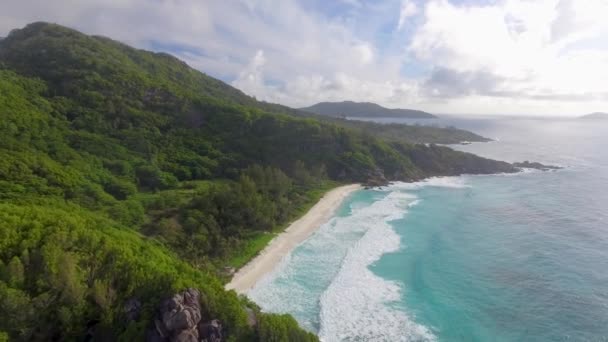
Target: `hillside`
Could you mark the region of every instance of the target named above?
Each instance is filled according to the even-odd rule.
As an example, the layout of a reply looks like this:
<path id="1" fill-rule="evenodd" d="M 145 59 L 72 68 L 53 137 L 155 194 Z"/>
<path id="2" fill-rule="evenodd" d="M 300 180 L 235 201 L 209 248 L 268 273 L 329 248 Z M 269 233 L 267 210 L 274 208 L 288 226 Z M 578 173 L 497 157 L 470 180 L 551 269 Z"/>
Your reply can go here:
<path id="1" fill-rule="evenodd" d="M 391 109 L 383 107 L 377 104 L 366 102 L 359 102 L 346 101 L 342 102 L 322 102 L 309 107 L 299 109 L 300 110 L 326 116 L 339 117 L 355 117 L 378 118 L 407 118 L 420 119 L 437 118 L 433 115 L 419 110 L 403 109 Z"/>
<path id="2" fill-rule="evenodd" d="M 456 144 L 464 142 L 488 142 L 492 140 L 471 132 L 453 127 L 441 127 L 409 125 L 405 125 L 393 123 L 386 123 L 366 122 L 353 120 L 335 119 L 336 124 L 358 131 L 364 134 L 369 134 L 387 141 L 391 141 L 414 144 Z"/>
<path id="3" fill-rule="evenodd" d="M 598 112 L 593 113 L 589 114 L 579 117 L 580 119 L 591 120 L 608 120 L 608 113 Z"/>
<path id="4" fill-rule="evenodd" d="M 255 305 L 223 289 L 223 271 L 226 266 L 238 267 L 260 250 L 271 236 L 315 202 L 327 189 L 341 183 L 396 180 L 414 180 L 429 176 L 517 171 L 512 165 L 433 145 L 427 146 L 386 139 L 366 129 L 357 129 L 311 117 L 299 117 L 285 107 L 258 102 L 224 83 L 198 72 L 172 56 L 135 49 L 104 37 L 88 36 L 56 24 L 36 23 L 14 31 L 0 42 L 0 157 L 0 335 L 17 341 L 46 340 L 81 340 L 88 333 L 100 340 L 141 340 L 150 331 L 160 300 L 192 286 L 202 292 L 201 309 L 203 322 L 220 319 L 227 340 L 316 341 L 316 337 L 301 330 L 291 317 L 260 313 Z M 127 314 L 128 303 L 138 303 L 136 315 Z M 254 314 L 256 325 L 248 325 L 248 315 Z"/>

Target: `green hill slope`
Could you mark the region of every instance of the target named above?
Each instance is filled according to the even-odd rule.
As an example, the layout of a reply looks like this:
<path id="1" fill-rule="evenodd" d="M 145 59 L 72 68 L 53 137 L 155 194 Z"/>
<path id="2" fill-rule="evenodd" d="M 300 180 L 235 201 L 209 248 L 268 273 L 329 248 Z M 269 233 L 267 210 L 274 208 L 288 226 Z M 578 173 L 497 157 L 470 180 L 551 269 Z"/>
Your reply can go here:
<path id="1" fill-rule="evenodd" d="M 15 31 L 0 42 L 0 259 L 0 330 L 15 340 L 80 340 L 91 329 L 99 340 L 141 340 L 161 298 L 187 287 L 195 287 L 203 291 L 204 320 L 221 319 L 227 340 L 251 340 L 304 341 L 316 338 L 300 330 L 291 318 L 258 313 L 259 326 L 248 326 L 245 307 L 256 307 L 222 288 L 224 266 L 239 266 L 258 251 L 273 234 L 317 200 L 325 190 L 339 183 L 375 180 L 416 180 L 427 176 L 516 171 L 514 166 L 437 146 L 412 145 L 398 140 L 387 140 L 370 131 L 354 129 L 335 123 L 291 115 L 286 107 L 258 102 L 224 83 L 204 75 L 171 56 L 138 50 L 103 37 L 92 37 L 58 25 L 36 23 Z M 125 317 L 125 303 L 134 297 L 143 304 L 137 319 Z"/>

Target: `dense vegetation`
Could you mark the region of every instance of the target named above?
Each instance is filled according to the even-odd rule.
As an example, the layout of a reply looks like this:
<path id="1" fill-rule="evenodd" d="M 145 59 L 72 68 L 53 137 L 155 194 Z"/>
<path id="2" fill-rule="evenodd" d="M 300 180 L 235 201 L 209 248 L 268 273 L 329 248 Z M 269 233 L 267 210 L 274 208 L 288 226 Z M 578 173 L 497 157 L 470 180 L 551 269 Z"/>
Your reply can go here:
<path id="1" fill-rule="evenodd" d="M 464 142 L 487 142 L 491 140 L 481 136 L 472 132 L 452 127 L 442 127 L 438 125 L 405 124 L 393 123 L 381 123 L 368 120 L 375 115 L 359 115 L 344 117 L 337 115 L 320 114 L 308 108 L 297 110 L 271 104 L 268 110 L 281 110 L 284 112 L 303 117 L 315 118 L 320 121 L 327 122 L 356 131 L 362 134 L 371 135 L 386 141 L 399 142 L 407 144 L 458 144 Z M 396 117 L 386 114 L 382 114 L 385 116 L 376 115 L 376 117 Z M 269 107 L 267 103 L 262 104 Z"/>
<path id="2" fill-rule="evenodd" d="M 378 118 L 403 118 L 424 119 L 435 118 L 435 116 L 424 111 L 408 109 L 394 109 L 386 108 L 374 103 L 364 102 L 342 101 L 344 102 L 322 102 L 305 108 L 301 108 L 301 110 L 322 115 L 338 117 L 355 117 Z"/>
<path id="3" fill-rule="evenodd" d="M 457 144 L 463 142 L 487 142 L 491 140 L 481 136 L 472 132 L 452 127 L 423 126 L 421 125 L 407 125 L 392 123 L 381 123 L 366 121 L 339 119 L 333 119 L 335 123 L 347 128 L 377 137 L 387 141 L 401 142 L 408 144 Z"/>
<path id="4" fill-rule="evenodd" d="M 194 70 L 170 55 L 137 50 L 103 37 L 93 37 L 56 25 L 37 23 L 13 32 L 0 42 L 0 240 L 0 339 L 4 336 L 16 340 L 80 340 L 87 331 L 87 323 L 98 322 L 94 332 L 98 340 L 141 340 L 161 297 L 187 287 L 199 288 L 204 296 L 204 319 L 220 318 L 229 340 L 303 341 L 316 339 L 299 329 L 292 317 L 260 314 L 257 327 L 248 326 L 244 306 L 255 307 L 232 292 L 224 292 L 221 279 L 224 266 L 238 266 L 258 251 L 273 234 L 318 199 L 324 190 L 341 182 L 364 182 L 378 176 L 391 180 L 410 180 L 432 175 L 513 171 L 513 166 L 436 146 L 412 145 L 397 140 L 385 140 L 363 129 L 352 129 L 338 123 L 293 116 L 281 106 L 258 102 L 227 85 Z M 144 304 L 138 319 L 125 318 L 124 303 L 134 297 Z"/>

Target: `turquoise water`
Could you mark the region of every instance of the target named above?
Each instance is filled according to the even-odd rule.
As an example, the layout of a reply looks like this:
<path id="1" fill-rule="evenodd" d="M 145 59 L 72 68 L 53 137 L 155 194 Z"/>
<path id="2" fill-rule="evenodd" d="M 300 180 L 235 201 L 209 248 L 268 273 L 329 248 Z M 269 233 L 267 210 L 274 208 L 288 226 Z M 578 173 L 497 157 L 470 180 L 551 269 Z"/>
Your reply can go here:
<path id="1" fill-rule="evenodd" d="M 530 172 L 514 175 L 472 176 L 439 178 L 413 184 L 398 183 L 384 189 L 359 191 L 346 201 L 334 217 L 291 253 L 274 272 L 258 284 L 248 295 L 266 311 L 291 313 L 306 328 L 319 334 L 324 341 L 608 341 L 608 133 L 608 125 L 561 120 L 485 119 L 449 119 L 447 123 L 470 129 L 500 141 L 457 147 L 486 156 L 510 161 L 533 160 L 567 166 L 558 172 Z"/>

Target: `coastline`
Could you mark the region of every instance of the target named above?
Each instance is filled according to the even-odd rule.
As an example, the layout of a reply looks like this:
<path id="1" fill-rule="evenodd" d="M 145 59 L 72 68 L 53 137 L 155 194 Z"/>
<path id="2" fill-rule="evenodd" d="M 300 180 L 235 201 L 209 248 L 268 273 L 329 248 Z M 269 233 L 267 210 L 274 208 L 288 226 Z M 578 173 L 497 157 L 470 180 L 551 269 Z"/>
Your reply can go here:
<path id="1" fill-rule="evenodd" d="M 290 224 L 286 229 L 273 239 L 270 242 L 259 254 L 236 272 L 229 283 L 224 287 L 228 290 L 234 290 L 240 294 L 244 294 L 250 289 L 264 276 L 273 270 L 287 254 L 299 244 L 312 235 L 321 225 L 329 220 L 347 196 L 363 187 L 359 184 L 352 184 L 341 186 L 328 191 L 308 212 L 298 219 Z"/>

